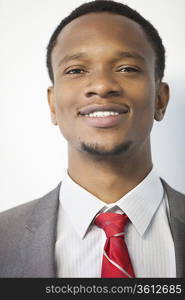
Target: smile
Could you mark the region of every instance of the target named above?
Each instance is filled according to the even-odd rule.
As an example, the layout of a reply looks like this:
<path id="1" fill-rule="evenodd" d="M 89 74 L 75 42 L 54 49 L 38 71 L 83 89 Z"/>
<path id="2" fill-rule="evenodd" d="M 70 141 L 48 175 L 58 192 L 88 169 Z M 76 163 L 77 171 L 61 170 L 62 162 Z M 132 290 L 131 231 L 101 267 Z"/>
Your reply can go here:
<path id="1" fill-rule="evenodd" d="M 121 122 L 125 121 L 128 117 L 129 108 L 127 105 L 123 104 L 122 105 L 114 103 L 110 103 L 108 104 L 94 104 L 88 105 L 84 107 L 79 110 L 78 115 L 82 118 L 80 119 L 88 125 L 88 126 L 98 128 L 110 128 L 118 126 Z"/>
<path id="2" fill-rule="evenodd" d="M 110 111 L 96 111 L 98 112 L 88 113 L 90 114 L 85 114 L 86 117 L 92 117 L 92 118 L 96 117 L 100 117 L 100 118 L 104 117 L 115 116 L 120 114 L 118 112 Z"/>
<path id="3" fill-rule="evenodd" d="M 128 117 L 128 114 L 124 113 L 120 113 L 111 111 L 99 111 L 91 113 L 88 114 L 80 115 L 82 121 L 86 123 L 88 126 L 96 128 L 111 128 L 115 127 L 115 128 L 120 124 L 124 122 Z"/>

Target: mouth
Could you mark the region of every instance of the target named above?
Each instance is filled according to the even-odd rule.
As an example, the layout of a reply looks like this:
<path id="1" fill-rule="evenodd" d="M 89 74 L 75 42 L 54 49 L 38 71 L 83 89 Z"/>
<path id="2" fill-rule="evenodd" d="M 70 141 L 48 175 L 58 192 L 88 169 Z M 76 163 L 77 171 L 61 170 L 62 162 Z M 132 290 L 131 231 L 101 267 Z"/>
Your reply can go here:
<path id="1" fill-rule="evenodd" d="M 128 106 L 115 104 L 104 105 L 100 104 L 102 105 L 90 105 L 80 110 L 79 109 L 78 115 L 82 117 L 83 119 L 89 126 L 99 128 L 108 128 L 117 126 L 120 122 L 124 120 L 129 110 Z"/>

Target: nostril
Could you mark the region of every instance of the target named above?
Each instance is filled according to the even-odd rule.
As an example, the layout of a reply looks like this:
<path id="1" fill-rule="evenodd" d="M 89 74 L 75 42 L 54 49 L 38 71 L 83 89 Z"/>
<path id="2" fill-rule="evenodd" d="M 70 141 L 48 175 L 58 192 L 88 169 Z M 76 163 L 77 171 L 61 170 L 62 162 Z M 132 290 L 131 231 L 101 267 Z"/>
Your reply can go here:
<path id="1" fill-rule="evenodd" d="M 107 95 L 112 96 L 120 96 L 121 93 L 118 91 L 111 91 L 107 93 L 109 94 Z"/>

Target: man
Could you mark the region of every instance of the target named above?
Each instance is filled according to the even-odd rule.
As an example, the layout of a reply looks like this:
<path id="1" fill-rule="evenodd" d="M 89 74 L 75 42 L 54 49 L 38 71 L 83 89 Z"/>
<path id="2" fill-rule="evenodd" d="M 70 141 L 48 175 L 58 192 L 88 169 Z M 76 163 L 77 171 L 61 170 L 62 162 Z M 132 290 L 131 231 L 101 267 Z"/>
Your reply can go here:
<path id="1" fill-rule="evenodd" d="M 165 63 L 165 52 L 161 39 L 153 26 L 135 11 L 123 4 L 111 1 L 93 1 L 80 6 L 61 22 L 51 37 L 47 51 L 47 65 L 52 84 L 48 89 L 48 100 L 53 124 L 58 125 L 68 144 L 68 168 L 64 180 L 52 191 L 42 198 L 1 213 L 0 218 L 0 277 L 185 277 L 185 196 L 169 187 L 165 181 L 159 178 L 153 167 L 151 155 L 150 134 L 154 120 L 159 121 L 163 119 L 169 99 L 169 89 L 167 83 L 162 82 Z"/>

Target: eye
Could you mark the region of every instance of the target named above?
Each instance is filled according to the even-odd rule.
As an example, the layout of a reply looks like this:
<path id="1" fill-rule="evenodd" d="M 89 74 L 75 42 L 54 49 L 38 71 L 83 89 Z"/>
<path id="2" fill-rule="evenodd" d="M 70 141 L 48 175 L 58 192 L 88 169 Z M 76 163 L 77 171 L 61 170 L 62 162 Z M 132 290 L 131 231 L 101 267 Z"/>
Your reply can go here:
<path id="1" fill-rule="evenodd" d="M 73 68 L 75 69 L 71 69 L 65 72 L 65 74 L 73 74 L 71 75 L 76 74 L 80 74 L 84 72 L 85 72 L 85 70 L 78 68 Z"/>
<path id="2" fill-rule="evenodd" d="M 130 73 L 131 72 L 139 72 L 140 70 L 138 68 L 129 66 L 122 66 L 124 67 L 120 67 L 118 71 L 122 72 L 126 72 Z"/>

